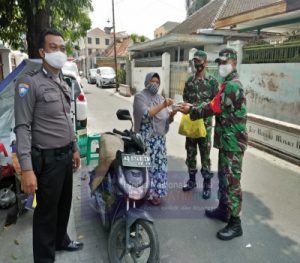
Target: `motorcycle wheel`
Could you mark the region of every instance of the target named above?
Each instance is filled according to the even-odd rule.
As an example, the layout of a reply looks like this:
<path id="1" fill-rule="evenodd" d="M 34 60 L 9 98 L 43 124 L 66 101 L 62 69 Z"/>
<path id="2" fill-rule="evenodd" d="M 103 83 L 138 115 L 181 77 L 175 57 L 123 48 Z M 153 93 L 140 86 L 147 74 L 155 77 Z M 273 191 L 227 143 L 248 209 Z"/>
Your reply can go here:
<path id="1" fill-rule="evenodd" d="M 113 263 L 132 262 L 155 263 L 159 262 L 159 242 L 157 233 L 152 222 L 147 221 L 143 220 L 138 220 L 132 225 L 130 229 L 130 233 L 129 242 L 131 246 L 127 255 L 125 253 L 125 235 L 126 221 L 123 219 L 119 219 L 112 227 L 111 231 L 109 235 L 108 244 L 108 251 L 110 262 Z"/>

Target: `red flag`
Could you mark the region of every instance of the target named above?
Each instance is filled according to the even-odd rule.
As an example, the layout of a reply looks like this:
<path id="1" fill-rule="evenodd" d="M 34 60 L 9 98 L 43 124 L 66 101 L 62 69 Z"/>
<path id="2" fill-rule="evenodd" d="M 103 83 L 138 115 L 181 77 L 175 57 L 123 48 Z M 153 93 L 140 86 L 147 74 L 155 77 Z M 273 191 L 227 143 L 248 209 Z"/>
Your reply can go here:
<path id="1" fill-rule="evenodd" d="M 209 104 L 210 108 L 212 109 L 214 113 L 221 113 L 220 103 L 221 101 L 221 94 L 226 84 L 225 81 L 221 86 L 219 92 L 217 94 Z"/>

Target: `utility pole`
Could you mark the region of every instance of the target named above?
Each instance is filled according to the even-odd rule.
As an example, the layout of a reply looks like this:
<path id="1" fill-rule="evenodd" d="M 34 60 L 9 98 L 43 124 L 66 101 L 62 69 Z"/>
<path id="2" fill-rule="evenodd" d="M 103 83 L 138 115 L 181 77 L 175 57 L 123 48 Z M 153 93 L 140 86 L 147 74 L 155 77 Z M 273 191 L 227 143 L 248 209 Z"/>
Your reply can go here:
<path id="1" fill-rule="evenodd" d="M 114 45 L 114 62 L 115 66 L 116 80 L 116 91 L 118 91 L 118 83 L 117 66 L 117 62 L 116 45 L 116 38 L 115 23 L 114 6 L 114 0 L 112 0 L 112 6 L 113 22 L 113 29 Z"/>

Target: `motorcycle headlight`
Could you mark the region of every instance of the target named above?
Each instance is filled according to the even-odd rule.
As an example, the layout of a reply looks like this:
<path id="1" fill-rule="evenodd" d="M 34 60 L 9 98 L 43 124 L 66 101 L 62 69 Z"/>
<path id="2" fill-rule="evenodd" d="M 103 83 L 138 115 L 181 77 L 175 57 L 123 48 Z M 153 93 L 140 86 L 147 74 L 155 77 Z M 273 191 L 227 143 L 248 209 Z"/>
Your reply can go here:
<path id="1" fill-rule="evenodd" d="M 119 177 L 118 181 L 121 188 L 124 193 L 131 199 L 136 200 L 140 200 L 144 198 L 148 191 L 150 185 L 148 171 L 149 170 L 145 169 L 145 182 L 139 186 L 135 186 L 130 184 L 127 182 L 126 181 L 124 174 L 121 167 L 119 167 Z"/>

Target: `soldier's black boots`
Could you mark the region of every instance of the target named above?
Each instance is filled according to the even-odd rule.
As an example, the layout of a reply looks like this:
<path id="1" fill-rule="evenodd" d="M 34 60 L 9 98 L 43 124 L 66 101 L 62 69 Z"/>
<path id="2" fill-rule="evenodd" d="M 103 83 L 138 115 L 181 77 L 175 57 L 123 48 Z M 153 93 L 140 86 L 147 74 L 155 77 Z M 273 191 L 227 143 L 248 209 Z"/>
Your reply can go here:
<path id="1" fill-rule="evenodd" d="M 197 171 L 198 170 L 193 170 L 189 171 L 189 180 L 187 182 L 182 188 L 183 191 L 189 191 L 196 187 L 197 186 L 196 181 L 196 177 L 195 179 Z"/>
<path id="2" fill-rule="evenodd" d="M 224 228 L 217 232 L 217 238 L 221 239 L 222 240 L 230 240 L 236 237 L 242 236 L 243 234 L 240 217 L 231 217 L 228 223 Z"/>
<path id="3" fill-rule="evenodd" d="M 204 179 L 203 182 L 203 193 L 202 195 L 203 199 L 209 199 L 211 196 L 211 179 Z"/>
<path id="4" fill-rule="evenodd" d="M 220 204 L 217 208 L 211 209 L 206 209 L 205 211 L 205 215 L 210 218 L 220 220 L 227 223 L 229 220 L 229 214 L 228 209 L 224 207 L 221 205 Z"/>
<path id="5" fill-rule="evenodd" d="M 187 181 L 187 182 L 182 188 L 183 191 L 189 191 L 196 187 L 197 186 L 196 182 L 190 179 Z"/>

